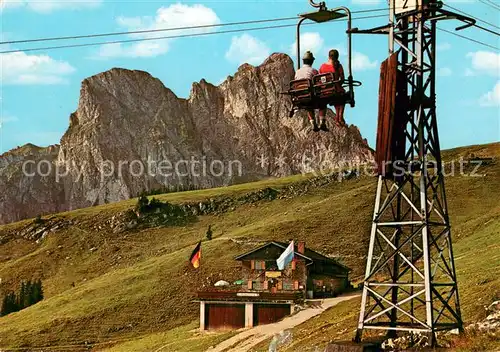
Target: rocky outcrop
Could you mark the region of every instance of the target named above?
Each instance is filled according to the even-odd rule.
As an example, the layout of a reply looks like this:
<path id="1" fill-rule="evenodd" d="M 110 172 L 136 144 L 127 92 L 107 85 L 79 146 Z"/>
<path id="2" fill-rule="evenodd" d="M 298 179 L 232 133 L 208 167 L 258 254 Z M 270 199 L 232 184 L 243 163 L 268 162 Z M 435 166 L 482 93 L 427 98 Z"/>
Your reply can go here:
<path id="1" fill-rule="evenodd" d="M 486 309 L 488 315 L 484 320 L 471 324 L 466 327 L 466 331 L 471 333 L 486 334 L 498 338 L 500 335 L 500 301 L 497 300 L 490 304 Z"/>
<path id="2" fill-rule="evenodd" d="M 59 154 L 59 146 L 53 146 L 42 148 L 30 144 L 22 146 L 0 156 L 0 223 L 9 222 L 34 216 L 40 213 L 55 212 L 66 210 L 64 187 L 56 181 L 56 176 L 53 166 Z"/>
<path id="3" fill-rule="evenodd" d="M 0 156 L 0 188 L 7 190 L 0 195 L 0 224 L 41 214 L 84 207 L 127 199 L 143 191 L 183 184 L 202 188 L 221 186 L 273 176 L 281 176 L 310 171 L 320 164 L 325 168 L 332 168 L 344 162 L 364 162 L 372 159 L 372 153 L 356 127 L 332 127 L 329 133 L 311 134 L 304 116 L 288 117 L 291 102 L 281 94 L 294 74 L 292 59 L 283 54 L 273 54 L 259 67 L 243 64 L 234 75 L 217 87 L 203 80 L 193 84 L 189 99 L 180 99 L 158 80 L 145 72 L 122 69 L 113 69 L 85 79 L 82 83 L 78 108 L 70 117 L 70 124 L 59 145 L 46 148 L 26 146 Z M 35 169 L 41 164 L 52 166 L 42 174 L 28 175 L 22 170 L 27 161 Z"/>

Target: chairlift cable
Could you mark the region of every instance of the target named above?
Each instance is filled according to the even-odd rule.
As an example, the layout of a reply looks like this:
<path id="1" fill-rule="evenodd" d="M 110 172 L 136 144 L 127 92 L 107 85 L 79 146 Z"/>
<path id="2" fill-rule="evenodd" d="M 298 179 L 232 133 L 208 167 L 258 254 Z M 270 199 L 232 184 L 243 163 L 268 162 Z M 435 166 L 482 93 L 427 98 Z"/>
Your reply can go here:
<path id="1" fill-rule="evenodd" d="M 497 50 L 500 50 L 500 48 L 483 42 L 477 40 L 448 30 L 441 28 L 437 27 L 437 29 L 453 35 L 467 40 L 484 46 Z"/>
<path id="2" fill-rule="evenodd" d="M 48 41 L 69 40 L 82 39 L 98 37 L 117 36 L 124 35 L 141 34 L 161 32 L 182 30 L 201 29 L 221 27 L 252 24 L 296 20 L 300 17 L 296 16 L 292 16 L 288 17 L 270 19 L 252 20 L 236 22 L 191 26 L 168 28 L 163 28 L 143 30 L 129 31 L 87 34 L 83 35 L 64 36 L 28 39 L 5 41 L 0 42 L 0 45 L 13 44 L 23 44 L 27 43 Z M 388 11 L 388 8 L 380 8 L 376 9 L 370 9 L 355 11 L 351 13 L 371 13 L 375 12 Z"/>
<path id="3" fill-rule="evenodd" d="M 10 53 L 49 50 L 95 46 L 110 44 L 128 43 L 146 41 L 203 36 L 251 31 L 274 29 L 280 28 L 295 27 L 295 24 L 279 25 L 247 28 L 205 33 L 199 33 L 183 34 L 150 38 L 138 38 L 121 40 L 75 44 L 47 47 L 40 47 L 21 49 L 16 49 L 0 51 L 0 54 L 6 54 Z M 290 20 L 298 17 L 283 17 L 285 18 L 268 19 L 228 23 L 222 24 L 170 28 L 151 30 L 128 32 L 105 33 L 76 36 L 60 37 L 32 39 L 15 41 L 0 42 L 0 44 L 9 44 L 59 40 L 87 38 L 117 35 L 145 33 L 180 30 L 196 29 L 236 25 L 241 24 L 263 23 Z M 495 46 L 443 29 L 439 29 L 449 33 L 484 46 L 499 50 Z M 375 15 L 352 18 L 352 20 L 359 20 L 384 17 L 387 15 Z M 389 9 L 368 9 L 354 12 L 352 13 L 367 13 L 385 11 Z M 492 31 L 480 26 L 476 26 L 477 28 L 499 35 L 499 33 Z M 449 5 L 445 5 L 463 13 L 465 13 Z M 306 23 L 303 25 L 313 25 L 317 23 Z M 345 17 L 336 21 L 346 21 Z M 476 19 L 486 23 L 491 24 L 483 20 L 476 18 Z"/>
<path id="4" fill-rule="evenodd" d="M 482 3 L 496 10 L 500 11 L 500 6 L 489 0 L 478 0 Z"/>
<path id="5" fill-rule="evenodd" d="M 69 40 L 89 38 L 99 37 L 114 36 L 137 34 L 141 34 L 161 32 L 198 29 L 213 28 L 219 27 L 241 25 L 262 23 L 283 21 L 292 20 L 296 20 L 297 16 L 289 17 L 270 19 L 254 20 L 247 21 L 216 24 L 203 25 L 179 27 L 142 30 L 118 32 L 103 33 L 69 36 L 52 37 L 20 40 L 8 41 L 0 42 L 0 44 L 14 44 L 38 42 L 46 41 Z"/>
<path id="6" fill-rule="evenodd" d="M 499 29 L 500 29 L 500 26 L 498 26 L 490 22 L 484 20 L 480 18 L 474 16 L 465 12 L 457 8 L 447 4 L 444 5 L 460 13 L 470 17 L 478 21 L 493 27 Z"/>
<path id="7" fill-rule="evenodd" d="M 282 25 L 277 25 L 260 27 L 242 28 L 215 32 L 183 34 L 177 35 L 155 37 L 153 38 L 140 38 L 120 40 L 77 44 L 70 44 L 58 46 L 46 47 L 40 47 L 0 51 L 0 54 L 5 54 L 17 52 L 27 52 L 34 51 L 51 50 L 69 48 L 83 47 L 104 45 L 111 44 L 127 43 L 168 39 L 173 39 L 191 37 L 207 36 L 212 35 L 234 33 L 249 31 L 265 30 L 281 28 L 295 27 L 297 24 L 284 24 Z M 385 17 L 385 15 L 370 15 L 372 16 L 367 16 L 355 18 L 352 20 L 358 20 L 374 18 Z M 307 23 L 303 25 L 316 25 L 316 23 Z M 338 21 L 346 20 L 344 19 L 339 19 Z"/>
<path id="8" fill-rule="evenodd" d="M 200 29 L 221 27 L 252 24 L 274 22 L 296 20 L 300 17 L 297 16 L 293 16 L 289 17 L 277 18 L 271 19 L 251 20 L 245 21 L 214 24 L 191 26 L 168 28 L 162 28 L 145 30 L 127 31 L 120 32 L 100 33 L 80 35 L 52 37 L 6 41 L 0 42 L 0 45 L 5 44 L 16 44 L 47 41 L 68 40 L 91 38 L 98 37 L 115 36 L 137 34 L 142 34 L 160 32 L 182 30 Z M 355 11 L 351 13 L 362 13 L 386 11 L 389 9 L 378 8 L 380 9 L 374 9 Z"/>
<path id="9" fill-rule="evenodd" d="M 487 28 L 480 26 L 476 24 L 475 23 L 474 27 L 478 28 L 495 35 L 500 36 L 500 32 L 496 32 Z"/>

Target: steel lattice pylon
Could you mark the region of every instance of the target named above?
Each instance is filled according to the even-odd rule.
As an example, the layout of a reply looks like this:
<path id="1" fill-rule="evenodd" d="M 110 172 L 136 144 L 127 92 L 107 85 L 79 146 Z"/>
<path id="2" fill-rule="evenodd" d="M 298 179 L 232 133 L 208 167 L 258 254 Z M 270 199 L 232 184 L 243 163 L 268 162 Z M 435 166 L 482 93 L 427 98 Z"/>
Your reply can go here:
<path id="1" fill-rule="evenodd" d="M 433 345 L 436 331 L 457 328 L 462 331 L 462 324 L 456 275 L 440 150 L 436 113 L 435 87 L 436 83 L 436 21 L 452 18 L 461 20 L 469 24 L 458 29 L 462 29 L 475 22 L 471 19 L 443 10 L 439 3 L 432 1 L 406 12 L 395 14 L 396 4 L 409 1 L 397 1 L 391 6 L 390 25 L 360 32 L 367 34 L 381 33 L 389 35 L 389 53 L 398 53 L 398 68 L 402 73 L 405 83 L 398 93 L 408 97 L 406 108 L 401 112 L 405 125 L 405 157 L 398 161 L 400 176 L 379 175 L 378 180 L 359 320 L 356 336 L 356 340 L 360 341 L 364 329 L 383 329 L 392 334 L 399 330 L 429 333 Z"/>

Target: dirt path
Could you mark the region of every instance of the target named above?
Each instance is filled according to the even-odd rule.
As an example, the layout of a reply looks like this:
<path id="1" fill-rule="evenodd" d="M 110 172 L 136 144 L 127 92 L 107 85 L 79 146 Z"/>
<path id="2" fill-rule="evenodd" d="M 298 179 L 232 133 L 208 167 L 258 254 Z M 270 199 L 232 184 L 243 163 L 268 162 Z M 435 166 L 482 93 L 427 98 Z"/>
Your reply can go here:
<path id="1" fill-rule="evenodd" d="M 301 311 L 296 314 L 285 318 L 281 321 L 274 324 L 263 325 L 248 329 L 222 342 L 216 346 L 207 350 L 207 352 L 245 352 L 265 340 L 274 336 L 284 330 L 292 328 L 302 323 L 323 312 L 327 309 L 338 304 L 339 303 L 353 298 L 359 296 L 359 294 L 352 294 L 334 298 L 324 299 L 318 307 L 309 308 Z"/>

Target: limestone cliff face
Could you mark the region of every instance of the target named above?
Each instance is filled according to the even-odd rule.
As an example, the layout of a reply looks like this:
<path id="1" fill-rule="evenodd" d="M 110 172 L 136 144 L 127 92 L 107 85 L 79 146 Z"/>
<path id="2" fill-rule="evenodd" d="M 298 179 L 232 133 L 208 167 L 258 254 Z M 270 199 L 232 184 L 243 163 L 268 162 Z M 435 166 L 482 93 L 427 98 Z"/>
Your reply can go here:
<path id="1" fill-rule="evenodd" d="M 218 86 L 202 81 L 194 83 L 189 99 L 180 99 L 157 79 L 145 72 L 115 69 L 95 75 L 83 81 L 78 108 L 70 117 L 70 126 L 60 141 L 60 145 L 43 148 L 28 145 L 0 156 L 0 188 L 5 191 L 0 194 L 0 224 L 40 214 L 73 209 L 127 199 L 142 191 L 188 184 L 197 187 L 211 187 L 275 176 L 280 176 L 309 171 L 308 166 L 335 166 L 342 162 L 362 162 L 372 160 L 372 154 L 356 127 L 330 127 L 330 133 L 311 133 L 303 115 L 288 118 L 290 103 L 286 96 L 280 95 L 294 75 L 293 63 L 286 54 L 272 54 L 261 66 L 242 65 L 235 74 Z M 21 168 L 28 160 L 31 167 L 35 167 L 41 163 L 52 165 L 51 172 L 28 177 Z"/>
<path id="2" fill-rule="evenodd" d="M 63 186 L 55 182 L 56 176 L 52 166 L 57 158 L 59 150 L 59 146 L 51 146 L 43 149 L 30 144 L 13 150 L 0 156 L 0 224 L 26 218 L 45 212 L 57 212 L 65 209 Z"/>

